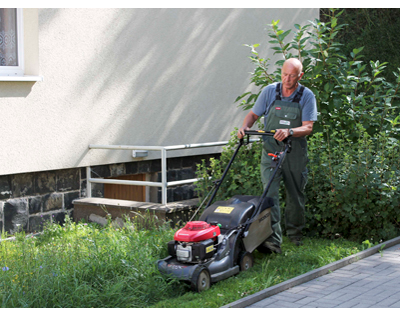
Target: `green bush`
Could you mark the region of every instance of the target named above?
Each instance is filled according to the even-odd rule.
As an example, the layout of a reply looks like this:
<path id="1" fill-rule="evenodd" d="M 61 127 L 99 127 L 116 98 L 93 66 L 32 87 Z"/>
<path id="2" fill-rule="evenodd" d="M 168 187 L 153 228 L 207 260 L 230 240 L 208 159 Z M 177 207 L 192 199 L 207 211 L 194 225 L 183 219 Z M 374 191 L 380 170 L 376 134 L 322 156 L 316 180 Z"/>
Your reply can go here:
<path id="1" fill-rule="evenodd" d="M 256 162 L 261 160 L 262 141 L 259 141 L 243 145 L 239 151 L 218 191 L 214 201 L 219 201 L 228 199 L 233 196 L 242 194 L 251 195 L 261 195 L 263 188 L 260 179 L 260 165 Z M 231 138 L 229 142 L 223 149 L 223 151 L 219 159 L 211 158 L 209 166 L 204 159 L 201 164 L 197 166 L 197 178 L 203 179 L 197 182 L 197 191 L 201 200 L 207 198 L 207 194 L 214 188 L 214 183 L 221 178 L 224 171 L 235 151 L 238 145 L 237 128 L 231 134 Z"/>
<path id="2" fill-rule="evenodd" d="M 382 75 L 387 63 L 369 62 L 370 69 L 362 60 L 362 48 L 354 48 L 348 57 L 343 54 L 340 43 L 334 40 L 344 26 L 337 23 L 341 12 L 332 9 L 327 23 L 317 19 L 306 26 L 295 25 L 292 39 L 287 44 L 285 40 L 292 30 L 283 31 L 279 27 L 279 21 L 273 21 L 269 33 L 271 48 L 274 54 L 280 54 L 283 59 L 276 62 L 274 71 L 270 71 L 269 58 L 261 58 L 256 49 L 260 44 L 250 45 L 252 55 L 250 59 L 255 67 L 251 81 L 260 90 L 256 93 L 247 92 L 235 99 L 245 111 L 252 108 L 262 88 L 273 82 L 281 80 L 281 68 L 285 60 L 292 57 L 298 58 L 302 61 L 305 73 L 301 82 L 316 94 L 319 116 L 314 125 L 314 133 L 309 139 L 310 176 L 306 191 L 308 198 L 308 233 L 326 237 L 332 237 L 339 234 L 345 237 L 360 240 L 370 239 L 376 241 L 388 239 L 399 234 L 399 175 L 398 152 L 400 124 L 399 99 L 400 78 L 399 73 L 394 72 L 395 82 L 389 81 Z M 260 186 L 260 177 L 241 177 L 242 170 L 239 168 L 232 171 L 232 177 L 226 180 L 235 182 L 224 189 L 224 197 L 229 198 L 232 194 L 253 194 L 253 189 Z M 260 152 L 242 157 L 240 164 L 253 172 L 258 172 Z M 199 174 L 214 173 L 217 179 L 221 169 L 220 162 L 214 161 L 206 173 L 203 165 Z M 240 177 L 249 183 L 235 183 Z M 223 152 L 222 164 L 225 165 L 226 159 Z"/>
<path id="3" fill-rule="evenodd" d="M 363 55 L 363 60 L 367 61 L 372 60 L 381 60 L 390 61 L 390 63 L 384 71 L 384 74 L 387 79 L 396 80 L 392 73 L 400 66 L 400 57 L 397 51 L 397 44 L 400 39 L 400 35 L 398 31 L 400 24 L 400 10 L 397 8 L 345 8 L 342 15 L 338 16 L 338 23 L 345 25 L 343 29 L 337 36 L 337 41 L 343 44 L 342 51 L 349 55 L 355 46 L 364 46 Z M 320 17 L 321 21 L 325 21 L 325 14 L 328 13 L 328 22 L 329 20 L 329 9 L 320 9 Z"/>
<path id="4" fill-rule="evenodd" d="M 317 133 L 309 140 L 309 154 L 310 162 L 309 180 L 307 188 L 308 205 L 307 220 L 307 227 L 310 233 L 322 236 L 331 237 L 339 235 L 346 238 L 360 241 L 367 239 L 377 242 L 395 237 L 399 235 L 400 212 L 399 214 L 400 196 L 398 190 L 400 186 L 399 142 L 395 139 L 386 137 L 384 132 L 378 133 L 374 139 L 367 133 L 362 131 L 362 126 L 357 126 L 361 131 L 357 141 L 350 140 L 347 134 L 343 131 L 332 132 L 329 136 L 329 142 L 324 142 L 322 133 Z"/>

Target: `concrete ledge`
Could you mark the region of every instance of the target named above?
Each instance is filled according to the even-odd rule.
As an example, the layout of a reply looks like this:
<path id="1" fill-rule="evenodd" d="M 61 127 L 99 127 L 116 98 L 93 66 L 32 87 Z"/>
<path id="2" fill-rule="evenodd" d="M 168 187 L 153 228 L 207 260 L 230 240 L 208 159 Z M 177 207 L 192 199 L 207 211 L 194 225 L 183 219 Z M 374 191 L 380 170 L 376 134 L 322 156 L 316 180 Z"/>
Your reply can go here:
<path id="1" fill-rule="evenodd" d="M 74 207 L 73 216 L 74 221 L 78 222 L 83 219 L 88 221 L 91 214 L 102 216 L 106 216 L 107 213 L 111 215 L 112 219 L 121 218 L 124 216 L 134 217 L 136 212 L 142 215 L 150 214 L 156 216 L 158 221 L 170 221 L 174 224 L 177 224 L 180 220 L 184 222 L 189 220 L 191 215 L 197 207 L 199 201 L 198 198 L 176 202 L 172 202 L 164 205 L 158 203 L 142 202 L 101 198 L 85 198 L 81 199 L 73 200 Z"/>
<path id="2" fill-rule="evenodd" d="M 221 307 L 222 308 L 241 308 L 246 307 L 264 299 L 296 286 L 312 280 L 357 261 L 370 256 L 378 252 L 382 249 L 389 248 L 400 243 L 400 237 L 395 238 L 345 258 L 322 267 L 299 276 L 276 285 L 249 296 L 236 301 Z"/>

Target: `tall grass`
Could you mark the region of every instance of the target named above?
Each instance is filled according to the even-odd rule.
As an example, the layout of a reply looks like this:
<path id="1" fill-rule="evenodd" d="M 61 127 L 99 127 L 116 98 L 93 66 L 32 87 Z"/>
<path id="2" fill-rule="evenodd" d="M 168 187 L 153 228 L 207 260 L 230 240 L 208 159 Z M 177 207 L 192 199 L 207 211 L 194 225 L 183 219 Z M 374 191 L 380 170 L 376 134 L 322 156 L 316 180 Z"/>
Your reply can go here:
<path id="1" fill-rule="evenodd" d="M 285 239 L 283 246 L 284 254 L 267 256 L 255 252 L 256 264 L 252 269 L 213 285 L 210 290 L 199 294 L 191 292 L 188 285 L 162 277 L 156 266 L 156 260 L 167 256 L 167 242 L 173 239 L 174 230 L 168 225 L 163 226 L 155 225 L 151 220 L 141 224 L 126 221 L 124 228 L 115 228 L 110 224 L 104 227 L 91 223 L 74 223 L 68 217 L 64 226 L 48 223 L 41 235 L 27 237 L 23 232 L 16 234 L 14 242 L 9 240 L 0 242 L 0 306 L 8 308 L 17 307 L 42 308 L 72 307 L 89 308 L 124 307 L 219 307 L 268 287 L 359 251 L 356 244 L 344 241 L 329 241 L 317 239 L 306 239 L 303 247 L 294 247 Z"/>
<path id="2" fill-rule="evenodd" d="M 63 226 L 49 223 L 41 236 L 26 238 L 23 232 L 16 235 L 16 241 L 4 241 L 0 243 L 0 303 L 3 307 L 145 307 L 169 296 L 172 288 L 175 293 L 182 290 L 160 275 L 155 265 L 156 260 L 166 256 L 166 243 L 172 238 L 173 230 L 167 226 L 157 226 L 146 223 L 151 229 L 143 229 L 136 224 L 135 230 L 131 228 L 132 223 L 127 222 L 124 228 L 116 228 L 110 225 L 103 228 L 95 224 L 75 223 L 68 219 Z"/>

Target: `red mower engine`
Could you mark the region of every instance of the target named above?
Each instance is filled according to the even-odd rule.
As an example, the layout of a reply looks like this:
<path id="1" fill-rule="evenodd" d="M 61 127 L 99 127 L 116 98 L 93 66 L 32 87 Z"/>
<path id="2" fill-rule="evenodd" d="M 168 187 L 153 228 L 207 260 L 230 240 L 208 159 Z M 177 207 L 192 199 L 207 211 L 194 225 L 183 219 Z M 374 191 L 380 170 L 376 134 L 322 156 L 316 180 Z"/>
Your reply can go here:
<path id="1" fill-rule="evenodd" d="M 178 261 L 194 263 L 200 262 L 210 258 L 215 254 L 215 246 L 218 242 L 218 236 L 220 236 L 220 227 L 216 225 L 212 225 L 203 221 L 192 221 L 194 222 L 189 222 L 181 229 L 176 232 L 174 236 L 174 241 L 170 241 L 168 244 L 168 251 L 171 256 L 176 256 Z"/>

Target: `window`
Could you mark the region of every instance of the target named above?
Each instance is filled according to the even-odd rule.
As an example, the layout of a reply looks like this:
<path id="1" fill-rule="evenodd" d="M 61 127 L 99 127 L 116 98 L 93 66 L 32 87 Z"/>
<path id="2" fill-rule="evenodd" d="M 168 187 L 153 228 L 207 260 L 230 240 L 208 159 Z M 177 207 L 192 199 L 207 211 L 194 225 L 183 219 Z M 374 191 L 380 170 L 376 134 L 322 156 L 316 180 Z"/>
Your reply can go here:
<path id="1" fill-rule="evenodd" d="M 0 8 L 0 76 L 23 76 L 24 74 L 23 38 L 22 13 L 22 9 L 6 8 Z"/>

